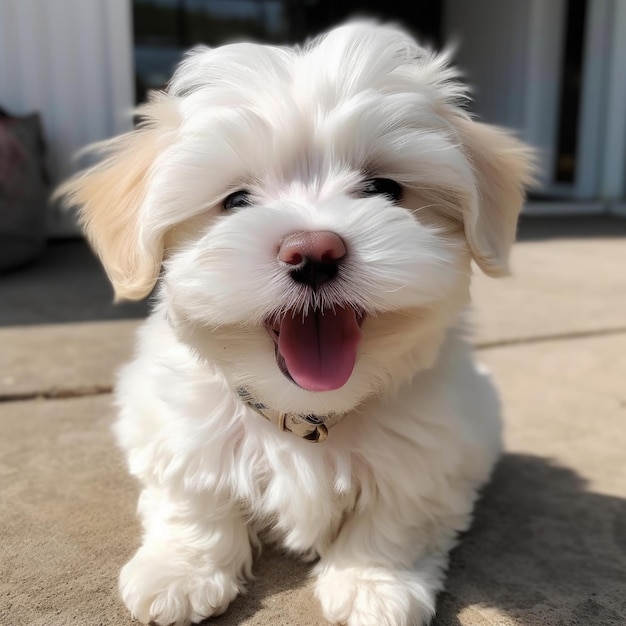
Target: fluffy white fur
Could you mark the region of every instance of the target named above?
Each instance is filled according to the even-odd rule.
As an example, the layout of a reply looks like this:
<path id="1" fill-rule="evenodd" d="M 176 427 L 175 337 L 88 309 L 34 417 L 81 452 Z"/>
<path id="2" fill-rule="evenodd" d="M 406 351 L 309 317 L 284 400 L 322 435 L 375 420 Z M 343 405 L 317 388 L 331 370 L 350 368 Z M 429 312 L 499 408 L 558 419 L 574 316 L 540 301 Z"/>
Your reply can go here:
<path id="1" fill-rule="evenodd" d="M 120 573 L 120 593 L 132 614 L 144 622 L 184 625 L 224 612 L 249 578 L 260 534 L 313 561 L 316 594 L 329 621 L 357 626 L 405 626 L 426 624 L 434 613 L 436 593 L 442 588 L 449 552 L 459 532 L 468 527 L 477 490 L 487 479 L 501 447 L 498 398 L 487 376 L 474 366 L 459 318 L 468 301 L 471 258 L 489 275 L 504 274 L 525 186 L 530 178 L 530 153 L 507 133 L 475 122 L 460 108 L 467 95 L 446 59 L 422 48 L 400 30 L 371 23 L 350 23 L 298 49 L 241 44 L 192 51 L 176 73 L 168 90 L 143 107 L 144 126 L 103 146 L 107 158 L 62 189 L 82 210 L 83 223 L 121 299 L 149 294 L 160 275 L 154 311 L 141 330 L 135 359 L 119 373 L 116 435 L 142 488 L 138 509 L 145 530 L 141 547 Z M 337 305 L 354 306 L 366 314 L 356 366 L 346 385 L 333 391 L 311 393 L 288 380 L 279 370 L 264 320 L 292 312 Z M 316 292 L 295 283 L 275 256 L 281 240 L 294 231 L 331 230 L 342 237 L 349 251 L 338 277 Z M 241 401 L 234 390 L 243 384 L 258 400 L 279 411 L 302 413 L 347 412 L 323 443 L 314 444 L 279 429 Z M 363 180 L 375 177 L 394 179 L 404 187 L 398 206 L 385 196 L 362 197 Z M 253 205 L 224 212 L 223 199 L 238 188 L 251 191 Z"/>

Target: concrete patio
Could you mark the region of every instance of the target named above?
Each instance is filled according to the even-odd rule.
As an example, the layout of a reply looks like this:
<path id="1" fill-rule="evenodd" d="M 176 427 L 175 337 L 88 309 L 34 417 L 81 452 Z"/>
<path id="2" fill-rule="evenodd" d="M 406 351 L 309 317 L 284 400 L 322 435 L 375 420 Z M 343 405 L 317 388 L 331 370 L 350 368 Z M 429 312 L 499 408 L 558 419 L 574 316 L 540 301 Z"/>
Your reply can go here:
<path id="1" fill-rule="evenodd" d="M 512 261 L 514 276 L 497 282 L 477 274 L 474 283 L 476 342 L 480 359 L 491 369 L 504 397 L 507 450 L 477 508 L 474 525 L 453 553 L 446 591 L 440 595 L 434 626 L 617 626 L 626 624 L 626 220 L 603 218 L 525 218 Z M 40 262 L 0 277 L 0 626 L 128 626 L 133 623 L 116 594 L 117 571 L 138 545 L 140 530 L 133 514 L 137 490 L 110 435 L 113 370 L 131 354 L 133 332 L 146 310 L 145 303 L 113 307 L 109 287 L 96 261 L 80 240 L 52 243 Z M 326 625 L 312 596 L 305 566 L 268 549 L 255 567 L 258 578 L 225 615 L 209 623 L 226 626 L 319 626 Z"/>

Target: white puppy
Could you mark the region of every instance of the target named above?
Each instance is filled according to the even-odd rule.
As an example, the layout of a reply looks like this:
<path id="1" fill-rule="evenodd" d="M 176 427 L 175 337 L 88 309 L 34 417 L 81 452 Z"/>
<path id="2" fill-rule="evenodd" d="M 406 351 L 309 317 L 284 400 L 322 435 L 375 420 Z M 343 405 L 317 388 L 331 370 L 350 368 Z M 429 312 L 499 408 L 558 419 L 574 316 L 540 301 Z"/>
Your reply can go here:
<path id="1" fill-rule="evenodd" d="M 525 186 L 531 178 L 530 152 L 505 132 L 474 122 L 462 108 L 467 93 L 444 57 L 423 49 L 398 29 L 360 21 L 339 28 L 299 49 L 242 44 L 193 51 L 179 67 L 168 89 L 142 108 L 143 126 L 104 145 L 107 158 L 63 187 L 70 201 L 80 205 L 84 225 L 120 298 L 143 298 L 158 283 L 153 313 L 141 329 L 136 358 L 120 372 L 117 393 L 120 414 L 114 431 L 142 488 L 138 509 L 144 528 L 143 544 L 121 572 L 120 591 L 131 613 L 144 622 L 184 625 L 224 612 L 246 583 L 260 534 L 315 562 L 315 591 L 327 620 L 357 626 L 407 626 L 428 623 L 456 535 L 468 527 L 478 488 L 486 481 L 500 450 L 499 406 L 492 384 L 474 365 L 459 315 L 467 305 L 471 258 L 489 275 L 505 274 Z"/>

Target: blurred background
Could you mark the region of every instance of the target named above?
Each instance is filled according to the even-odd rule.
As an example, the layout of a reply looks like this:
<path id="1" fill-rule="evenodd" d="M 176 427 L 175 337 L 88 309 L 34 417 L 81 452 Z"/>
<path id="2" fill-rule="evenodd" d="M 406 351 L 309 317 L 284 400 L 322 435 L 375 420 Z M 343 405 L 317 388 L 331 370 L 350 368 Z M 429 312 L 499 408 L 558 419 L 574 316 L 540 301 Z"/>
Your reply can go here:
<path id="1" fill-rule="evenodd" d="M 526 214 L 625 212 L 626 182 L 626 2 L 613 0 L 296 0 L 1 0 L 0 5 L 0 106 L 12 115 L 40 114 L 46 147 L 46 167 L 53 185 L 75 170 L 74 153 L 87 144 L 131 128 L 131 107 L 145 99 L 147 91 L 164 87 L 185 50 L 196 44 L 216 45 L 235 40 L 247 39 L 281 44 L 301 41 L 353 15 L 372 16 L 400 23 L 426 43 L 439 48 L 449 42 L 457 43 L 456 62 L 473 88 L 475 113 L 486 121 L 513 128 L 525 140 L 541 150 L 540 184 L 532 195 Z M 47 231 L 56 236 L 77 232 L 72 216 L 48 207 Z"/>

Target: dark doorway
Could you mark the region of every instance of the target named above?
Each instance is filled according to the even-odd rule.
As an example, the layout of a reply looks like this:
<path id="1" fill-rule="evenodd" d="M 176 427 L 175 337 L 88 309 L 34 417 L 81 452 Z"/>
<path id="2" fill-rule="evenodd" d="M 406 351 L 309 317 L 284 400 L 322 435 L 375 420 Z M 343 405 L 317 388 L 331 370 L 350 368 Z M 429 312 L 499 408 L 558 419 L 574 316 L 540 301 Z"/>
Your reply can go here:
<path id="1" fill-rule="evenodd" d="M 232 41 L 245 40 L 279 44 L 299 42 L 351 17 L 369 17 L 400 24 L 429 44 L 439 46 L 442 35 L 441 30 L 442 0 L 414 0 L 409 3 L 404 0 L 291 0 L 133 0 L 133 13 L 136 102 L 144 101 L 148 91 L 164 87 L 186 49 L 198 44 L 215 46 Z"/>

